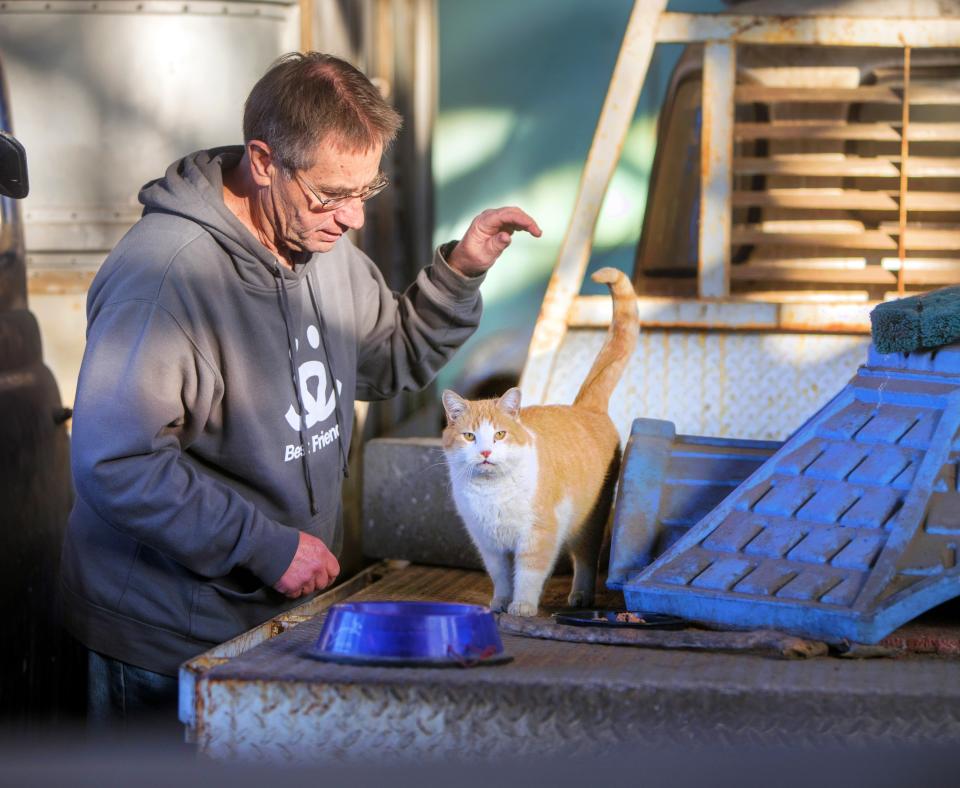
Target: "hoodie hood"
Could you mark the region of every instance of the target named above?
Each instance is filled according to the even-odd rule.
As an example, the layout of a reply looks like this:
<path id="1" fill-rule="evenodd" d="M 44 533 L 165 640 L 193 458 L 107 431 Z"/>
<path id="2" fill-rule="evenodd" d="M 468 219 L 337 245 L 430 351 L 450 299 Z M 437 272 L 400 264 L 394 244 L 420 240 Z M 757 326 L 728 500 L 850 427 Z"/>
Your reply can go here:
<path id="1" fill-rule="evenodd" d="M 275 287 L 274 279 L 275 257 L 248 229 L 226 205 L 223 199 L 223 172 L 239 165 L 243 155 L 243 146 L 235 145 L 199 151 L 171 164 L 162 178 L 147 183 L 139 193 L 139 200 L 144 206 L 144 215 L 160 212 L 184 218 L 204 228 L 230 256 L 239 277 L 248 284 L 271 289 Z M 283 278 L 296 279 L 302 274 L 303 265 L 297 273 L 281 266 Z"/>

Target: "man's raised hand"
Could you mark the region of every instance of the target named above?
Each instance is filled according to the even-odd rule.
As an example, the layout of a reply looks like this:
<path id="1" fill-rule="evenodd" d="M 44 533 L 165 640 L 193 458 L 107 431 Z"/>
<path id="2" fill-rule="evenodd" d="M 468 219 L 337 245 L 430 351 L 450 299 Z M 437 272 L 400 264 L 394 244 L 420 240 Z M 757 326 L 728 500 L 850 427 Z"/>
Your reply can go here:
<path id="1" fill-rule="evenodd" d="M 477 276 L 487 271 L 511 242 L 513 233 L 519 230 L 527 232 L 536 237 L 540 237 L 542 232 L 536 221 L 518 207 L 512 206 L 485 210 L 474 219 L 463 237 L 450 254 L 447 262 L 451 267 L 468 276 Z"/>

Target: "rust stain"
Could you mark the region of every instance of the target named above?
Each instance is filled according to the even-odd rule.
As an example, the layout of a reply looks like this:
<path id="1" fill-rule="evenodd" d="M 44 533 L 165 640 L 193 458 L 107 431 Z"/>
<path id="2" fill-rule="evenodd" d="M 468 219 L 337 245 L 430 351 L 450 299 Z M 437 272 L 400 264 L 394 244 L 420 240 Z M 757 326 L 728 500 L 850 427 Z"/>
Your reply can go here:
<path id="1" fill-rule="evenodd" d="M 277 617 L 271 620 L 271 626 L 269 638 L 275 637 L 294 628 L 298 625 L 309 620 L 314 616 L 306 615 L 286 614 Z"/>

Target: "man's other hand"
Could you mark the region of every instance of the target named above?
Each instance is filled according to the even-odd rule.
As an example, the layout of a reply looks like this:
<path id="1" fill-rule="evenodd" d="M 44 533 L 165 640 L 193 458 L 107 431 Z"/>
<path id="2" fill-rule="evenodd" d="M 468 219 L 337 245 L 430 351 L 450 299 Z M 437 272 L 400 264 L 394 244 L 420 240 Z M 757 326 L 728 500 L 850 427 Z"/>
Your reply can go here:
<path id="1" fill-rule="evenodd" d="M 304 532 L 300 532 L 298 548 L 290 565 L 274 586 L 276 590 L 290 598 L 298 598 L 322 589 L 332 584 L 339 574 L 340 568 L 338 561 L 321 540 Z"/>
<path id="2" fill-rule="evenodd" d="M 447 261 L 452 268 L 467 276 L 477 276 L 487 271 L 510 244 L 514 232 L 519 230 L 527 232 L 536 237 L 540 237 L 542 232 L 536 221 L 518 207 L 505 207 L 483 211 L 474 219 L 462 239 L 451 252 Z"/>

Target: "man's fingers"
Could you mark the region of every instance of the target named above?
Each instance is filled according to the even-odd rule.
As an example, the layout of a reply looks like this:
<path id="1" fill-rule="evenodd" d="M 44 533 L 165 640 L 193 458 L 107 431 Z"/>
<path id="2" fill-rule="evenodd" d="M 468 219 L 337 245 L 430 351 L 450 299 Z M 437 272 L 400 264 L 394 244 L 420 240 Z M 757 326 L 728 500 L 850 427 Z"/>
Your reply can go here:
<path id="1" fill-rule="evenodd" d="M 338 561 L 332 553 L 329 553 L 327 563 L 327 570 L 332 580 L 339 576 L 341 569 Z"/>
<path id="2" fill-rule="evenodd" d="M 485 217 L 484 225 L 489 227 L 491 234 L 498 231 L 505 231 L 509 233 L 519 230 L 528 232 L 535 237 L 540 237 L 543 232 L 535 220 L 519 207 L 512 206 L 494 209 Z"/>
<path id="3" fill-rule="evenodd" d="M 332 584 L 340 572 L 339 562 L 321 540 L 304 532 L 300 532 L 297 552 L 281 579 L 273 587 L 279 592 L 292 599 L 311 594 Z"/>

